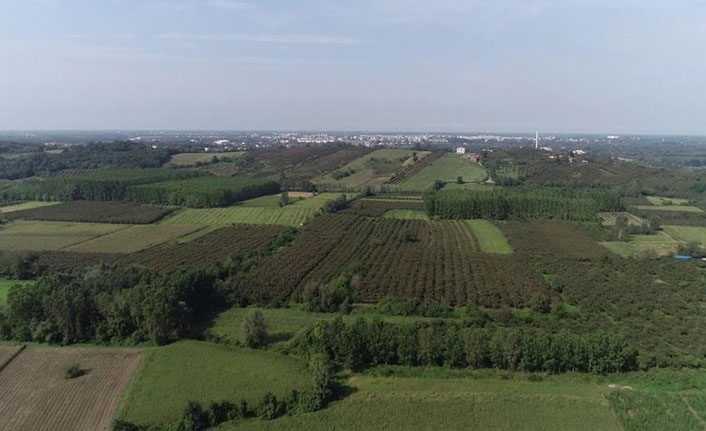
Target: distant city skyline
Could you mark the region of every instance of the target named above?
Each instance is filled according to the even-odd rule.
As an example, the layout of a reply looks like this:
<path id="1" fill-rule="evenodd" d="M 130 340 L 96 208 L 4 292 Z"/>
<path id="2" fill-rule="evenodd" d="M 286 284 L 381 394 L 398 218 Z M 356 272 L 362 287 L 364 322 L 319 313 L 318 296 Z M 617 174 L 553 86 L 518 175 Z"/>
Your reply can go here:
<path id="1" fill-rule="evenodd" d="M 463 132 L 586 134 L 706 135 L 703 114 L 706 110 L 706 59 L 702 54 L 706 31 L 706 0 L 657 1 L 561 0 L 436 0 L 305 0 L 294 2 L 275 0 L 1 0 L 0 31 L 0 130 L 251 130 L 270 131 Z"/>

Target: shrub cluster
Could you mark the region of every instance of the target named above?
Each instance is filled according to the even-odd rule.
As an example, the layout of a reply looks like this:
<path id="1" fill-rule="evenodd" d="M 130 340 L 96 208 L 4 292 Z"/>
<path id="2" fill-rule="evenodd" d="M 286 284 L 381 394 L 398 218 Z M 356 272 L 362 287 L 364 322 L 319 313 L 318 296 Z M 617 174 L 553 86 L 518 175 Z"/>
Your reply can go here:
<path id="1" fill-rule="evenodd" d="M 188 332 L 193 321 L 201 315 L 210 311 L 222 304 L 215 277 L 202 270 L 188 269 L 166 274 L 131 268 L 123 269 L 98 268 L 76 277 L 56 275 L 40 277 L 34 285 L 12 287 L 9 292 L 6 307 L 0 314 L 0 337 L 20 341 L 33 341 L 65 344 L 83 342 L 112 343 L 127 340 L 136 341 L 147 340 L 162 344 L 178 338 Z"/>
<path id="2" fill-rule="evenodd" d="M 571 371 L 598 373 L 621 372 L 635 369 L 636 352 L 629 347 L 624 337 L 613 333 L 601 332 L 577 335 L 566 332 L 536 334 L 514 329 L 464 328 L 449 322 L 420 323 L 415 325 L 397 325 L 384 322 L 378 319 L 368 322 L 361 318 L 350 324 L 345 324 L 341 318 L 328 322 L 323 321 L 305 331 L 292 342 L 291 350 L 304 355 L 314 353 L 324 354 L 335 363 L 356 370 L 375 365 L 394 364 L 417 366 L 443 365 L 453 367 L 495 368 L 531 372 L 542 372 L 558 373 Z"/>

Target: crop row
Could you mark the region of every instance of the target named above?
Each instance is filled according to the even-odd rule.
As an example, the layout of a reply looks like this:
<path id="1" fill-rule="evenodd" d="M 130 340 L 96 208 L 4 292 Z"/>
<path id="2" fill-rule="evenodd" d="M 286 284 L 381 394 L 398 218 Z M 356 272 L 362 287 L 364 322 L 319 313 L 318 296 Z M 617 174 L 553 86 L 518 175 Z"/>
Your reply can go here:
<path id="1" fill-rule="evenodd" d="M 385 184 L 394 185 L 402 183 L 419 172 L 426 167 L 432 164 L 444 155 L 444 152 L 432 152 L 432 153 L 418 161 L 408 166 L 404 169 L 394 174 Z"/>
<path id="2" fill-rule="evenodd" d="M 177 270 L 181 268 L 192 267 L 205 268 L 214 267 L 228 259 L 238 257 L 257 250 L 263 247 L 284 231 L 287 227 L 271 225 L 239 225 L 237 226 L 221 228 L 193 241 L 185 243 L 171 243 L 151 248 L 131 255 L 123 259 L 118 263 L 139 265 L 161 270 Z"/>
<path id="3" fill-rule="evenodd" d="M 327 283 L 344 273 L 355 273 L 353 287 L 359 301 L 372 302 L 388 295 L 404 298 L 416 298 L 426 301 L 459 305 L 473 303 L 491 307 L 526 305 L 533 297 L 548 295 L 547 287 L 527 264 L 506 256 L 496 256 L 480 253 L 468 227 L 463 222 L 447 221 L 428 222 L 416 220 L 384 219 L 341 214 L 320 217 L 305 227 L 301 235 L 285 250 L 258 263 L 256 270 L 231 280 L 231 287 L 245 297 L 260 301 L 284 300 L 292 296 L 299 297 L 304 286 L 310 283 Z"/>
<path id="4" fill-rule="evenodd" d="M 111 223 L 140 224 L 147 224 L 155 222 L 171 212 L 172 210 L 164 207 L 145 205 L 140 205 L 129 202 L 74 201 L 55 205 L 46 206 L 10 213 L 7 218 L 14 219 L 49 221 Z"/>

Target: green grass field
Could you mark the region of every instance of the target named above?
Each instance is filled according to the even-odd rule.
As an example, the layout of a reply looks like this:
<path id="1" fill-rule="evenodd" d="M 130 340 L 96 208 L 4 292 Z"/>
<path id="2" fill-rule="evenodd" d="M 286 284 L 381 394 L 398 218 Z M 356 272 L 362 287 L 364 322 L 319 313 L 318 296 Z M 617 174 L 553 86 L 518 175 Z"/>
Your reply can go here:
<path id="1" fill-rule="evenodd" d="M 167 166 L 192 166 L 198 163 L 210 163 L 214 157 L 223 158 L 233 158 L 233 159 L 241 157 L 247 153 L 245 152 L 225 152 L 221 153 L 184 153 L 173 155 Z"/>
<path id="2" fill-rule="evenodd" d="M 678 226 L 671 225 L 667 226 L 663 226 L 664 231 L 675 238 L 679 240 L 686 241 L 697 241 L 703 244 L 706 244 L 706 227 L 688 226 Z"/>
<path id="3" fill-rule="evenodd" d="M 460 175 L 465 183 L 476 183 L 487 179 L 487 172 L 482 167 L 475 163 L 470 162 L 467 155 L 447 154 L 439 159 L 399 185 L 395 189 L 413 191 L 423 191 L 427 189 L 437 180 L 448 182 L 455 182 Z"/>
<path id="4" fill-rule="evenodd" d="M 629 242 L 616 241 L 614 242 L 601 242 L 600 244 L 607 248 L 611 251 L 623 257 L 640 258 L 662 256 L 666 256 L 675 254 L 680 244 L 680 242 L 665 234 L 656 234 L 654 235 L 633 235 Z"/>
<path id="5" fill-rule="evenodd" d="M 0 214 L 32 209 L 42 207 L 54 205 L 61 203 L 59 202 L 50 202 L 34 201 L 27 202 L 1 207 L 0 208 Z"/>
<path id="6" fill-rule="evenodd" d="M 396 172 L 400 170 L 410 162 L 414 151 L 405 149 L 380 149 L 375 151 L 357 159 L 338 170 L 342 172 L 353 170 L 354 174 L 336 180 L 331 172 L 312 180 L 313 183 L 328 186 L 333 188 L 340 187 L 343 189 L 355 189 L 360 188 L 366 185 L 381 185 L 386 181 Z M 422 151 L 416 151 L 418 158 L 422 158 L 428 155 L 430 152 Z"/>
<path id="7" fill-rule="evenodd" d="M 658 206 L 673 205 L 687 205 L 689 201 L 686 199 L 672 198 L 656 196 L 646 196 L 647 200 L 654 205 Z"/>
<path id="8" fill-rule="evenodd" d="M 157 224 L 155 225 L 140 225 L 134 226 L 69 247 L 66 251 L 79 252 L 110 253 L 133 253 L 172 240 L 199 230 L 202 226 L 186 225 L 177 225 Z"/>
<path id="9" fill-rule="evenodd" d="M 403 210 L 389 210 L 384 214 L 384 218 L 403 219 L 408 219 L 429 220 L 428 216 L 422 211 L 412 210 Z"/>
<path id="10" fill-rule="evenodd" d="M 503 233 L 496 225 L 489 221 L 485 220 L 466 220 L 466 224 L 468 225 L 477 241 L 480 249 L 485 253 L 502 254 L 509 254 L 513 253 L 513 249 L 507 241 Z"/>
<path id="11" fill-rule="evenodd" d="M 585 382 L 578 378 L 546 377 L 540 382 L 531 382 L 519 375 L 517 379 L 503 380 L 496 376 L 486 377 L 451 373 L 451 377 L 402 377 L 354 376 L 346 383 L 354 389 L 351 395 L 321 411 L 298 416 L 288 416 L 270 422 L 255 420 L 223 424 L 219 429 L 223 431 L 244 430 L 426 430 L 481 430 L 508 431 L 512 430 L 565 431 L 622 430 L 608 403 L 603 396 L 607 386 L 589 380 Z"/>
<path id="12" fill-rule="evenodd" d="M 265 200 L 258 198 L 260 205 L 253 205 L 252 201 L 247 201 L 237 205 L 225 208 L 197 209 L 186 209 L 165 220 L 162 224 L 177 224 L 211 226 L 222 226 L 236 223 L 251 224 L 274 224 L 292 226 L 298 226 L 307 222 L 317 214 L 325 202 L 341 195 L 340 193 L 322 193 L 316 196 L 301 200 L 281 208 L 277 205 L 272 205 L 272 196 L 267 196 Z M 279 194 L 276 201 L 279 202 Z"/>
<path id="13" fill-rule="evenodd" d="M 270 352 L 236 348 L 198 341 L 183 341 L 149 351 L 143 360 L 124 396 L 116 417 L 138 424 L 161 425 L 175 420 L 190 400 L 206 403 L 227 400 L 235 403 L 244 398 L 250 404 L 256 404 L 267 391 L 282 398 L 292 390 L 306 388 L 310 383 L 310 376 L 303 361 Z"/>
<path id="14" fill-rule="evenodd" d="M 682 205 L 639 205 L 635 207 L 639 210 L 653 211 L 657 212 L 659 211 L 680 212 L 697 213 L 701 213 L 704 211 L 699 208 L 694 206 Z"/>
<path id="15" fill-rule="evenodd" d="M 7 302 L 7 298 L 10 288 L 15 285 L 20 285 L 22 286 L 34 284 L 34 280 L 10 280 L 0 279 L 0 307 L 4 306 Z"/>
<path id="16" fill-rule="evenodd" d="M 62 249 L 104 235 L 124 229 L 127 225 L 111 224 L 89 223 L 57 222 L 23 221 L 16 221 L 0 227 L 0 251 L 52 251 Z"/>

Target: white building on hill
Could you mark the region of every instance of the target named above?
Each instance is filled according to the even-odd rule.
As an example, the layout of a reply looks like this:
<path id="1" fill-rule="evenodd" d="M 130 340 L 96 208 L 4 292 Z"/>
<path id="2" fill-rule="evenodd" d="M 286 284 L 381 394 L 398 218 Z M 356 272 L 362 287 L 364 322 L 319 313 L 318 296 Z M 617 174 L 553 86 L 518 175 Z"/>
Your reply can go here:
<path id="1" fill-rule="evenodd" d="M 459 154 L 465 154 L 466 152 L 466 148 L 464 147 L 457 147 L 456 149 L 456 153 Z"/>

